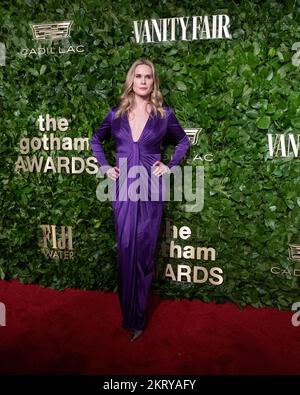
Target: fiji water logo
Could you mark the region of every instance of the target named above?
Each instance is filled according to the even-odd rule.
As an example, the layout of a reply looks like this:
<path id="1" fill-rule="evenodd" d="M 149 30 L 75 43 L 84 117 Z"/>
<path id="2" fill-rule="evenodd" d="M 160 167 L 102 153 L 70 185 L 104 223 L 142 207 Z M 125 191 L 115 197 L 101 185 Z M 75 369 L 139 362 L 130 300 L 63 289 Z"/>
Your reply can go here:
<path id="1" fill-rule="evenodd" d="M 73 259 L 74 255 L 73 242 L 72 226 L 59 226 L 47 224 L 41 224 L 40 227 L 42 231 L 42 241 L 41 250 L 45 257 L 55 259 L 61 259 L 66 260 Z"/>

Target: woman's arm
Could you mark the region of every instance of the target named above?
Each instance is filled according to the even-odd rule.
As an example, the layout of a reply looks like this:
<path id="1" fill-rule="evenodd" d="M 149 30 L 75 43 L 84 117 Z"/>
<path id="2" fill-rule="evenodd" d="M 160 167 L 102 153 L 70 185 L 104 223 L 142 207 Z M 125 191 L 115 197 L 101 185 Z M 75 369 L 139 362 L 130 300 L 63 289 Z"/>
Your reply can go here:
<path id="1" fill-rule="evenodd" d="M 167 165 L 170 169 L 174 166 L 180 163 L 190 146 L 190 141 L 184 130 L 179 123 L 172 109 L 169 109 L 167 124 L 167 136 L 166 134 L 167 139 L 171 141 L 176 147 L 174 152 L 170 161 Z"/>
<path id="2" fill-rule="evenodd" d="M 91 149 L 93 154 L 96 158 L 99 165 L 104 173 L 110 168 L 112 167 L 108 162 L 102 146 L 103 141 L 111 136 L 111 126 L 112 114 L 112 110 L 110 110 L 102 122 L 95 131 L 92 136 L 90 143 Z"/>

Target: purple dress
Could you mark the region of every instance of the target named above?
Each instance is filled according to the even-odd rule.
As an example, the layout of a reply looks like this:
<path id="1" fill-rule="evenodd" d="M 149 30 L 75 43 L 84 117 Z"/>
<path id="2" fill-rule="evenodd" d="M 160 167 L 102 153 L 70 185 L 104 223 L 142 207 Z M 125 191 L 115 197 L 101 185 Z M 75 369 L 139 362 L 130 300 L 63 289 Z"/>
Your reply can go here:
<path id="1" fill-rule="evenodd" d="M 127 114 L 114 118 L 118 108 L 114 107 L 108 113 L 93 135 L 90 141 L 92 152 L 105 173 L 110 165 L 107 160 L 101 144 L 103 140 L 112 137 L 115 142 L 116 164 L 111 165 L 119 167 L 121 176 L 114 182 L 116 197 L 112 202 L 118 251 L 118 288 L 120 304 L 123 318 L 123 327 L 129 330 L 141 330 L 145 328 L 147 316 L 147 304 L 154 271 L 154 257 L 161 221 L 164 204 L 162 182 L 163 177 L 151 176 L 158 182 L 152 188 L 152 195 L 150 193 L 150 175 L 153 170 L 152 166 L 154 162 L 161 159 L 161 149 L 162 142 L 169 142 L 176 146 L 171 161 L 167 164 L 169 168 L 178 164 L 184 157 L 190 145 L 189 140 L 185 132 L 178 122 L 171 108 L 165 107 L 166 117 L 150 114 L 138 141 L 134 142 Z M 138 165 L 144 166 L 143 182 L 136 190 L 138 194 L 145 186 L 149 185 L 148 194 L 149 200 L 142 199 L 126 199 L 130 187 L 134 187 L 133 182 L 140 177 L 127 178 L 125 182 L 121 175 L 128 174 L 131 168 Z M 150 201 L 151 196 L 156 196 L 154 200 Z M 145 182 L 145 174 L 149 176 Z"/>

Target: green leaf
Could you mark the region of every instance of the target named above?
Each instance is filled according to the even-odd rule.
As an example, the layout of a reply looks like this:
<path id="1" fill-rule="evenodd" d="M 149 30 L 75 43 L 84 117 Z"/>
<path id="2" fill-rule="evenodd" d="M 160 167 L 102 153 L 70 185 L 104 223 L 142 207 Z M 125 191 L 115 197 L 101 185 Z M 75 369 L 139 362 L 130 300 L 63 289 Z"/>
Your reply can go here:
<path id="1" fill-rule="evenodd" d="M 187 87 L 184 82 L 180 81 L 176 81 L 176 86 L 178 90 L 182 91 L 186 91 L 187 89 Z"/>
<path id="2" fill-rule="evenodd" d="M 271 47 L 268 52 L 269 57 L 274 57 L 276 54 L 276 49 L 272 47 Z"/>
<path id="3" fill-rule="evenodd" d="M 46 70 L 47 66 L 43 64 L 40 69 L 40 75 L 44 74 Z"/>
<path id="4" fill-rule="evenodd" d="M 271 120 L 269 116 L 263 116 L 258 119 L 256 124 L 259 129 L 268 129 L 270 125 L 270 122 Z"/>
<path id="5" fill-rule="evenodd" d="M 246 110 L 246 114 L 249 118 L 253 118 L 254 119 L 258 117 L 258 112 L 255 110 L 248 110 L 247 112 Z"/>
<path id="6" fill-rule="evenodd" d="M 35 76 L 39 76 L 39 72 L 35 69 L 31 68 L 28 69 L 29 73 L 30 73 Z"/>

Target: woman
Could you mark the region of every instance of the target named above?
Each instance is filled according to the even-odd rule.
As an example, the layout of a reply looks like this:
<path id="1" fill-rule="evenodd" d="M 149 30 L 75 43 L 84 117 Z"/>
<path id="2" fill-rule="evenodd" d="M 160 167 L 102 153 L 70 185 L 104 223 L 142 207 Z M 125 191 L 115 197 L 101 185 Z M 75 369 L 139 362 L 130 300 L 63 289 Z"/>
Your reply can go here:
<path id="1" fill-rule="evenodd" d="M 176 165 L 182 160 L 190 145 L 188 137 L 178 122 L 171 108 L 163 107 L 163 100 L 159 88 L 159 84 L 153 63 L 148 60 L 142 59 L 134 62 L 127 74 L 124 90 L 119 107 L 112 108 L 91 138 L 91 150 L 102 170 L 111 180 L 115 181 L 116 198 L 113 202 L 114 219 L 118 250 L 118 283 L 119 297 L 123 320 L 123 327 L 132 333 L 131 341 L 137 339 L 142 333 L 146 325 L 147 304 L 154 271 L 154 255 L 160 226 L 164 203 L 162 189 L 162 175 L 170 172 L 171 168 Z M 101 144 L 103 140 L 110 137 L 114 139 L 116 147 L 116 166 L 111 166 L 107 161 Z M 172 142 L 176 148 L 171 160 L 167 165 L 161 162 L 161 143 L 166 140 Z M 127 170 L 134 170 L 138 165 L 139 173 L 143 177 L 126 178 Z M 157 183 L 149 182 L 150 177 L 156 179 Z M 138 189 L 131 188 L 138 180 Z M 141 190 L 145 192 L 142 199 L 140 197 Z M 152 193 L 146 188 L 150 185 Z"/>

